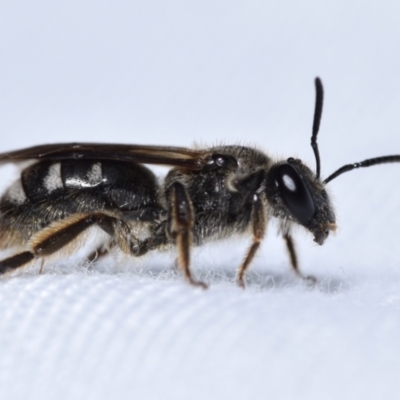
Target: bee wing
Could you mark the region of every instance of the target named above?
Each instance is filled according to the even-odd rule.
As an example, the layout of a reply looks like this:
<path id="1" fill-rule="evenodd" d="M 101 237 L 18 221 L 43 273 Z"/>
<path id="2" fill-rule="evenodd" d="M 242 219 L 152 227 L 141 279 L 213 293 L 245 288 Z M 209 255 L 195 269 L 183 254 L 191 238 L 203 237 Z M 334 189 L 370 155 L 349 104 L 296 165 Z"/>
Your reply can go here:
<path id="1" fill-rule="evenodd" d="M 195 170 L 202 169 L 206 163 L 210 153 L 203 150 L 196 150 L 180 147 L 135 145 L 98 143 L 61 143 L 59 144 L 52 144 L 40 145 L 9 152 L 0 153 L 0 164 L 9 163 L 15 163 L 21 161 L 36 159 L 37 160 L 83 160 L 87 159 L 104 160 L 127 161 L 148 164 L 157 164 L 171 166 L 180 166 L 186 168 Z"/>

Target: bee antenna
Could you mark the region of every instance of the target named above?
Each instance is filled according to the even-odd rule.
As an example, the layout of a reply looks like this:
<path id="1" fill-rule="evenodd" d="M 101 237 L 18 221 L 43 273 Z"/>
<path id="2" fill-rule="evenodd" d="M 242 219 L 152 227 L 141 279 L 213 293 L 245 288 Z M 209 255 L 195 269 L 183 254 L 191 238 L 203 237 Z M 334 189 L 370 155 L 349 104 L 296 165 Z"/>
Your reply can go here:
<path id="1" fill-rule="evenodd" d="M 378 157 L 351 164 L 348 164 L 343 166 L 326 178 L 323 182 L 325 185 L 342 174 L 351 170 L 363 167 L 367 167 L 379 164 L 389 163 L 400 162 L 400 155 L 390 155 L 386 156 Z"/>
<path id="2" fill-rule="evenodd" d="M 320 163 L 320 159 L 317 141 L 317 137 L 319 130 L 322 113 L 323 105 L 323 88 L 322 83 L 319 77 L 315 78 L 316 97 L 313 126 L 312 128 L 311 145 L 313 149 L 315 155 L 316 161 L 316 177 L 319 178 L 320 176 L 320 170 L 321 168 Z"/>

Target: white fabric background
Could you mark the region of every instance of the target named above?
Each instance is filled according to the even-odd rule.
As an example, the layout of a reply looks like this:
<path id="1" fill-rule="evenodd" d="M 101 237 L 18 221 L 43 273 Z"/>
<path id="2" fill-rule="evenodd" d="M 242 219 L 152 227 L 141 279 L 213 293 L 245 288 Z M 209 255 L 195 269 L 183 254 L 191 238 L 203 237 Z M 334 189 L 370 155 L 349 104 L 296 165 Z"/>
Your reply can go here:
<path id="1" fill-rule="evenodd" d="M 0 280 L 0 399 L 313 399 L 398 399 L 400 390 L 400 320 L 399 177 L 400 165 L 386 165 L 347 174 L 329 184 L 337 211 L 339 231 L 321 247 L 315 246 L 309 236 L 300 230 L 296 236 L 302 270 L 320 279 L 316 289 L 310 289 L 292 276 L 283 244 L 272 224 L 250 274 L 246 292 L 234 287 L 234 272 L 249 244 L 249 238 L 236 238 L 194 250 L 193 271 L 212 286 L 207 292 L 189 287 L 173 268 L 174 253 L 152 254 L 142 260 L 106 260 L 90 268 L 75 260 L 60 260 L 46 266 L 42 276 L 34 266 L 18 276 Z M 400 5 L 395 1 L 276 2 L 219 0 L 198 2 L 128 1 L 24 1 L 0 2 L 0 152 L 45 142 L 84 141 L 182 145 L 228 143 L 254 144 L 277 157 L 299 156 L 311 166 L 315 164 L 309 143 L 314 105 L 314 76 L 322 77 L 326 95 L 319 142 L 324 177 L 343 164 L 385 154 L 400 154 L 400 80 L 399 25 Z M 12 165 L 0 168 L 0 183 L 3 189 L 19 175 Z"/>

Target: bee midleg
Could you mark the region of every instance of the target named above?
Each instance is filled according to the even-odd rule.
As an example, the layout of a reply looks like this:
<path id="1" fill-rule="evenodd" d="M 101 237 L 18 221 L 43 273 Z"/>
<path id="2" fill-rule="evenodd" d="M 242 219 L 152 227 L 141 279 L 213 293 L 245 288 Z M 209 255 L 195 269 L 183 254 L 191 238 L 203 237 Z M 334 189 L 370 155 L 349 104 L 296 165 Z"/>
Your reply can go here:
<path id="1" fill-rule="evenodd" d="M 53 254 L 69 244 L 83 232 L 94 225 L 97 225 L 110 235 L 117 245 L 125 252 L 130 254 L 132 243 L 136 239 L 131 235 L 129 226 L 123 221 L 115 217 L 99 212 L 88 214 L 76 214 L 52 224 L 37 233 L 29 240 L 28 245 L 29 250 L 20 253 L 0 261 L 0 274 L 15 269 L 24 265 L 36 258 L 44 258 Z"/>
<path id="2" fill-rule="evenodd" d="M 238 269 L 237 274 L 237 283 L 239 287 L 245 288 L 245 275 L 265 235 L 266 229 L 267 219 L 264 205 L 262 200 L 255 193 L 253 200 L 252 207 L 251 220 L 253 232 L 253 241 L 247 253 L 245 258 L 242 263 Z"/>
<path id="3" fill-rule="evenodd" d="M 287 234 L 283 235 L 289 255 L 292 268 L 296 275 L 305 280 L 307 280 L 311 282 L 312 283 L 316 283 L 316 278 L 312 276 L 303 275 L 299 270 L 297 254 L 296 253 L 294 241 L 292 237 L 288 232 Z"/>
<path id="4" fill-rule="evenodd" d="M 164 222 L 159 225 L 153 234 L 147 238 L 143 240 L 135 242 L 131 248 L 131 254 L 134 256 L 139 257 L 147 253 L 152 250 L 157 249 L 168 243 L 168 239 L 165 233 L 165 224 Z"/>
<path id="5" fill-rule="evenodd" d="M 112 245 L 107 246 L 103 245 L 101 245 L 95 250 L 87 256 L 88 261 L 92 263 L 93 262 L 97 261 L 105 256 L 109 253 L 109 247 L 112 247 Z"/>
<path id="6" fill-rule="evenodd" d="M 185 277 L 190 284 L 207 288 L 207 284 L 195 280 L 192 276 L 190 268 L 190 250 L 192 243 L 194 217 L 191 202 L 184 186 L 180 182 L 176 182 L 171 185 L 170 204 L 170 208 L 169 231 L 171 235 L 175 240 L 178 250 L 178 263 L 179 267 L 183 272 Z"/>

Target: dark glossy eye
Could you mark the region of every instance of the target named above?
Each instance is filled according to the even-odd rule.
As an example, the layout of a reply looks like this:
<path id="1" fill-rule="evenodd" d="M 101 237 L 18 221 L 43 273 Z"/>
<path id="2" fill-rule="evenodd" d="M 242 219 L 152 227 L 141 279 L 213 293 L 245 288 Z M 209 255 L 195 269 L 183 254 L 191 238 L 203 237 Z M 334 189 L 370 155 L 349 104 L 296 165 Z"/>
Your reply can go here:
<path id="1" fill-rule="evenodd" d="M 298 221 L 303 224 L 307 224 L 311 220 L 315 213 L 315 206 L 309 190 L 302 178 L 295 168 L 288 164 L 283 164 L 278 166 L 275 172 L 275 183 L 279 188 L 282 199 L 289 210 Z"/>

